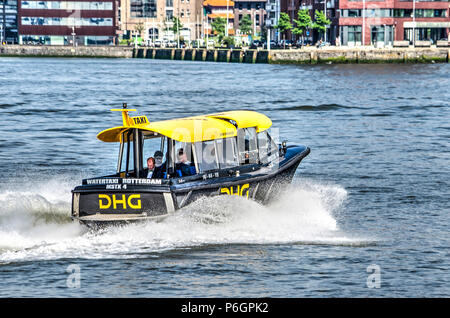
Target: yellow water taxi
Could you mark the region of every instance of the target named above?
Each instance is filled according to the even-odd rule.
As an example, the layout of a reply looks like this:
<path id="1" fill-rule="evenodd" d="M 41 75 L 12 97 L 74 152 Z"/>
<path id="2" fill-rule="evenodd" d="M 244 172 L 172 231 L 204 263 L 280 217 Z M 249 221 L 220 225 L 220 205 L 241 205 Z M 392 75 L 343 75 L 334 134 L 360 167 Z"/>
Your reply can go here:
<path id="1" fill-rule="evenodd" d="M 104 142 L 114 142 L 120 144 L 116 171 L 112 175 L 86 179 L 72 191 L 72 218 L 89 226 L 99 226 L 108 224 L 149 220 L 159 220 L 202 197 L 220 195 L 236 195 L 255 200 L 264 204 L 273 199 L 292 178 L 302 159 L 309 154 L 310 149 L 305 146 L 277 144 L 268 131 L 273 122 L 265 115 L 254 111 L 240 110 L 160 121 L 150 122 L 146 116 L 131 117 L 128 113 L 137 110 L 129 109 L 125 103 L 121 109 L 112 109 L 122 113 L 122 125 L 104 130 L 97 135 L 98 139 Z"/>

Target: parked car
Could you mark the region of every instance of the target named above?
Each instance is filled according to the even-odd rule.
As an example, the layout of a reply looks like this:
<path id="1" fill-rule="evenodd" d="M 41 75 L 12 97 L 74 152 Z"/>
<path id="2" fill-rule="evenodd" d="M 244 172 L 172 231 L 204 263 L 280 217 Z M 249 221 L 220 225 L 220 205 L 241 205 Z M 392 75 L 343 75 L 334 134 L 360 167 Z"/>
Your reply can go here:
<path id="1" fill-rule="evenodd" d="M 280 47 L 291 47 L 293 45 L 293 41 L 291 40 L 281 40 L 280 43 Z"/>
<path id="2" fill-rule="evenodd" d="M 278 48 L 278 46 L 277 42 L 276 42 L 272 40 L 271 39 L 270 44 L 271 49 Z M 262 43 L 262 47 L 266 49 L 267 49 L 267 41 L 266 41 Z"/>
<path id="3" fill-rule="evenodd" d="M 262 46 L 262 42 L 258 40 L 254 40 L 252 43 L 252 46 L 258 47 Z"/>
<path id="4" fill-rule="evenodd" d="M 162 41 L 160 40 L 155 40 L 154 45 L 156 47 L 161 47 L 162 45 Z"/>
<path id="5" fill-rule="evenodd" d="M 296 45 L 297 47 L 301 47 L 311 45 L 313 44 L 312 40 L 308 39 L 299 39 L 296 43 Z"/>

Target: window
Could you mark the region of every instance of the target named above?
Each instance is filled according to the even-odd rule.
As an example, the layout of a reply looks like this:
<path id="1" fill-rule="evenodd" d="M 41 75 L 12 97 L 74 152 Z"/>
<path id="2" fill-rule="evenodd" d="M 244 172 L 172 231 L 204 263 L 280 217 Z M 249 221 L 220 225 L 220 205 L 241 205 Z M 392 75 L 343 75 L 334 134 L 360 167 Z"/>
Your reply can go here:
<path id="1" fill-rule="evenodd" d="M 124 174 L 120 177 L 125 177 L 130 175 L 132 171 L 134 171 L 135 166 L 134 161 L 134 148 L 133 135 L 131 131 L 123 132 L 123 139 L 125 142 L 120 146 L 119 155 L 119 164 L 117 168 L 117 172 L 121 172 Z"/>
<path id="2" fill-rule="evenodd" d="M 347 10 L 348 12 L 348 17 L 360 17 L 361 15 L 361 10 Z"/>
<path id="3" fill-rule="evenodd" d="M 156 17 L 156 13 L 157 9 L 156 5 L 156 0 L 131 0 L 130 5 L 131 17 Z"/>
<path id="4" fill-rule="evenodd" d="M 220 139 L 216 140 L 216 148 L 217 146 L 219 165 L 220 169 L 224 169 L 238 166 L 238 160 L 236 150 L 236 140 L 233 136 L 233 138 Z"/>
<path id="5" fill-rule="evenodd" d="M 218 157 L 216 153 L 215 143 L 214 139 L 213 141 L 199 142 L 194 143 L 196 155 L 198 162 L 198 167 L 200 172 L 204 172 L 216 169 L 218 169 Z"/>
<path id="6" fill-rule="evenodd" d="M 348 42 L 354 42 L 352 43 L 361 42 L 361 31 L 362 27 L 360 26 L 348 26 Z"/>
<path id="7" fill-rule="evenodd" d="M 279 153 L 278 146 L 268 133 L 269 132 L 266 131 L 258 133 L 257 138 L 258 136 L 258 141 L 259 159 L 262 164 L 267 163 L 273 161 L 278 157 Z"/>
<path id="8" fill-rule="evenodd" d="M 256 132 L 256 127 L 248 128 L 238 129 L 237 136 L 238 156 L 240 164 L 249 164 L 258 162 L 258 154 Z"/>

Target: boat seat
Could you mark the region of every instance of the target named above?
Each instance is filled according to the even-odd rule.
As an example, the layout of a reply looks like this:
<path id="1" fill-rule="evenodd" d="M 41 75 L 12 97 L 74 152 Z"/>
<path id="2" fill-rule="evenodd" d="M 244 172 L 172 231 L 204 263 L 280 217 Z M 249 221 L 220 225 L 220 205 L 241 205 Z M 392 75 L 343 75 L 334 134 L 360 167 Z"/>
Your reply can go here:
<path id="1" fill-rule="evenodd" d="M 195 166 L 190 166 L 189 169 L 189 175 L 195 175 L 196 173 L 196 171 Z M 177 169 L 176 172 L 178 177 L 182 177 L 183 175 L 181 170 Z M 187 176 L 186 174 L 185 176 Z"/>

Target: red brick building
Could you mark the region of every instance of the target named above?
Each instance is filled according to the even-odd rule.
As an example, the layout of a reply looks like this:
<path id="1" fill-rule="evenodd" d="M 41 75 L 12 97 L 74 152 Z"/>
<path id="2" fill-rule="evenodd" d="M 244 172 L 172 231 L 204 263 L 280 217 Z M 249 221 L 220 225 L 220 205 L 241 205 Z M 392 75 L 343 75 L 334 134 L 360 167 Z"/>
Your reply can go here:
<path id="1" fill-rule="evenodd" d="M 316 9 L 324 11 L 325 1 L 327 1 L 326 14 L 332 23 L 327 30 L 326 40 L 334 44 L 338 41 L 342 45 L 357 46 L 362 44 L 379 46 L 392 45 L 394 41 L 409 41 L 430 40 L 435 43 L 439 39 L 448 39 L 449 35 L 450 22 L 449 1 L 418 0 L 414 1 L 402 0 L 367 1 L 359 0 L 281 0 L 281 11 L 288 13 L 292 20 L 297 17 L 298 9 L 309 9 L 312 18 Z M 311 29 L 310 33 L 314 42 L 318 40 L 320 35 Z M 293 38 L 293 35 L 289 33 L 287 38 Z M 415 32 L 415 39 L 412 37 Z"/>
<path id="2" fill-rule="evenodd" d="M 18 19 L 19 43 L 24 44 L 73 45 L 107 45 L 114 44 L 117 26 L 117 5 L 116 0 L 76 0 L 72 1 L 56 0 L 37 1 L 33 0 L 18 0 Z"/>
<path id="3" fill-rule="evenodd" d="M 379 46 L 389 45 L 396 41 L 431 40 L 435 43 L 438 39 L 447 39 L 450 26 L 449 9 L 449 1 L 404 1 L 397 0 L 375 1 L 359 1 L 339 0 L 339 20 L 338 24 L 341 37 L 341 43 L 344 45 L 359 45 L 364 41 L 365 46 L 371 44 Z M 415 32 L 415 39 L 413 39 L 413 32 Z"/>

